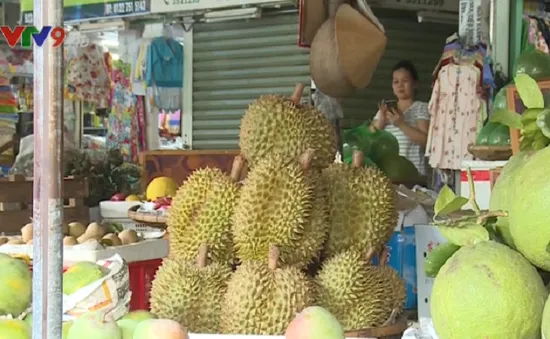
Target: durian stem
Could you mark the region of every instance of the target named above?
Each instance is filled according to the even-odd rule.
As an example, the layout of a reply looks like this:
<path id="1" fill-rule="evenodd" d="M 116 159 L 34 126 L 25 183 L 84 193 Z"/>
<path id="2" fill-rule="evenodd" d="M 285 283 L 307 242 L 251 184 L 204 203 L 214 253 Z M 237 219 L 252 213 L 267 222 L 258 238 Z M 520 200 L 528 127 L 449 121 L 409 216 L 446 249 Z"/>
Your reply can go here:
<path id="1" fill-rule="evenodd" d="M 392 312 L 387 320 L 383 323 L 382 327 L 389 326 L 394 324 L 396 320 L 398 315 L 398 311 L 397 309 L 393 309 Z"/>
<path id="2" fill-rule="evenodd" d="M 202 245 L 199 247 L 197 259 L 197 265 L 199 268 L 203 268 L 206 267 L 207 262 L 208 250 L 208 245 L 204 244 L 200 244 Z"/>
<path id="3" fill-rule="evenodd" d="M 297 105 L 300 103 L 304 88 L 304 85 L 301 83 L 297 83 L 295 88 L 294 92 L 291 97 L 291 101 L 292 101 Z"/>
<path id="4" fill-rule="evenodd" d="M 241 155 L 237 155 L 234 159 L 230 176 L 231 178 L 234 182 L 239 182 L 244 165 L 245 160 L 243 156 Z"/>
<path id="5" fill-rule="evenodd" d="M 364 155 L 362 151 L 358 150 L 354 150 L 353 155 L 352 162 L 352 166 L 356 168 L 359 168 L 363 166 L 364 162 Z"/>
<path id="6" fill-rule="evenodd" d="M 303 171 L 305 171 L 309 170 L 312 161 L 314 156 L 315 150 L 310 148 L 309 147 L 300 157 L 299 163 Z"/>
<path id="7" fill-rule="evenodd" d="M 271 244 L 269 247 L 268 268 L 273 271 L 277 269 L 278 265 L 278 261 L 280 253 L 279 248 L 275 245 Z"/>
<path id="8" fill-rule="evenodd" d="M 508 213 L 504 211 L 490 211 L 478 216 L 476 223 L 479 225 L 483 225 L 486 219 L 493 217 L 507 217 L 508 215 Z"/>
<path id="9" fill-rule="evenodd" d="M 471 169 L 472 168 L 468 167 L 467 172 L 469 186 L 470 192 L 469 197 L 469 201 L 476 215 L 480 215 L 481 211 L 478 204 L 477 204 L 475 192 L 475 187 Z"/>
<path id="10" fill-rule="evenodd" d="M 367 250 L 366 254 L 365 259 L 367 263 L 371 264 L 373 258 L 376 253 L 376 250 L 372 247 L 371 247 Z"/>

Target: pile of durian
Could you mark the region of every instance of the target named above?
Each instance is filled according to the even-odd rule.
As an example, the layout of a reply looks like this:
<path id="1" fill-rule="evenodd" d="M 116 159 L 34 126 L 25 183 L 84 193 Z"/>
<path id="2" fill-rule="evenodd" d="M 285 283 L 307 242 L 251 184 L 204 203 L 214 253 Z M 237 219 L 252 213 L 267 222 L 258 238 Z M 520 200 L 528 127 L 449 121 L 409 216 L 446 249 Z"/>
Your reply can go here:
<path id="1" fill-rule="evenodd" d="M 403 309 L 405 298 L 404 282 L 393 269 L 385 265 L 387 255 L 379 255 L 380 265 L 372 265 L 371 258 L 384 250 L 397 222 L 396 191 L 389 179 L 377 169 L 363 167 L 363 155 L 357 151 L 352 165 L 335 163 L 336 145 L 335 129 L 322 114 L 313 107 L 298 104 L 303 87 L 298 86 L 293 97 L 270 95 L 262 96 L 250 105 L 242 120 L 240 134 L 241 155 L 236 157 L 231 174 L 227 175 L 217 168 L 206 168 L 195 171 L 180 187 L 168 213 L 168 232 L 170 236 L 170 254 L 159 269 L 152 285 L 151 298 L 151 311 L 160 317 L 178 321 L 193 333 L 249 334 L 254 335 L 281 335 L 295 315 L 307 306 L 319 305 L 333 313 L 347 331 L 378 327 L 392 321 Z M 248 175 L 242 179 L 245 168 Z"/>

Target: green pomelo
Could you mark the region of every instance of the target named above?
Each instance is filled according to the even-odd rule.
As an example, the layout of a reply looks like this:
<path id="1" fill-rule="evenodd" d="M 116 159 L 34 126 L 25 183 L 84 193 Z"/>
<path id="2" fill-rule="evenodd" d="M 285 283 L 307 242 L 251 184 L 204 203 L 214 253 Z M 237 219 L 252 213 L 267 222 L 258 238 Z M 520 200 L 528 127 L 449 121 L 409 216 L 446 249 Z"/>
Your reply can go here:
<path id="1" fill-rule="evenodd" d="M 31 339 L 32 333 L 30 328 L 24 321 L 20 320 L 12 320 L 2 319 L 0 322 L 0 339 Z"/>
<path id="2" fill-rule="evenodd" d="M 550 253 L 546 250 L 550 240 L 550 228 L 548 224 L 550 217 L 550 172 L 548 168 L 550 161 L 550 148 L 546 148 L 536 152 L 515 176 L 509 204 L 509 222 L 511 234 L 516 248 L 530 261 L 536 266 L 550 272 Z"/>
<path id="3" fill-rule="evenodd" d="M 550 76 L 550 57 L 545 53 L 538 50 L 524 52 L 516 59 L 515 68 L 515 77 L 519 74 L 526 74 L 530 76 L 536 80 Z"/>
<path id="4" fill-rule="evenodd" d="M 136 328 L 139 323 L 139 321 L 138 320 L 128 319 L 122 319 L 117 321 L 117 324 L 120 329 L 122 333 L 122 339 L 132 339 Z"/>
<path id="5" fill-rule="evenodd" d="M 68 339 L 68 336 L 71 326 L 72 328 L 73 322 L 71 321 L 67 322 L 63 322 L 62 327 L 62 339 Z"/>
<path id="6" fill-rule="evenodd" d="M 63 294 L 70 295 L 74 293 L 80 289 L 100 279 L 107 273 L 105 268 L 92 262 L 79 262 L 69 268 L 63 275 Z"/>
<path id="7" fill-rule="evenodd" d="M 62 339 L 67 339 L 68 333 L 69 330 L 72 325 L 73 322 L 71 321 L 67 322 L 63 322 L 62 327 Z M 29 313 L 25 316 L 24 321 L 32 333 L 32 331 L 33 314 Z"/>
<path id="8" fill-rule="evenodd" d="M 120 319 L 123 320 L 121 319 L 127 320 L 125 319 L 135 320 L 139 322 L 145 320 L 150 319 L 154 319 L 157 317 L 156 316 L 149 312 L 144 310 L 136 310 L 138 311 L 133 311 L 127 314 Z"/>
<path id="9" fill-rule="evenodd" d="M 305 309 L 294 318 L 289 325 L 285 333 L 285 339 L 317 339 L 321 338 L 326 339 L 345 339 L 345 334 L 341 325 L 335 317 L 327 310 L 321 307 L 313 306 Z"/>
<path id="10" fill-rule="evenodd" d="M 508 85 L 500 89 L 495 96 L 492 105 L 492 110 L 493 112 L 500 109 L 508 109 L 507 94 Z"/>
<path id="11" fill-rule="evenodd" d="M 23 320 L 24 320 L 24 321 L 29 327 L 30 328 L 32 329 L 33 317 L 32 313 L 33 312 L 29 313 L 25 316 Z"/>
<path id="12" fill-rule="evenodd" d="M 431 313 L 434 326 L 440 339 L 485 338 L 491 339 L 506 338 L 539 339 L 540 335 L 542 313 L 547 296 L 547 292 L 542 280 L 534 267 L 520 254 L 506 246 L 495 242 L 489 241 L 461 248 L 443 265 L 434 281 L 431 299 Z"/>
<path id="13" fill-rule="evenodd" d="M 489 134 L 487 142 L 489 146 L 503 146 L 510 145 L 510 128 L 507 126 L 500 124 Z"/>
<path id="14" fill-rule="evenodd" d="M 23 260 L 16 259 L 4 254 L 0 254 L 0 316 L 5 315 L 11 315 L 16 318 L 27 309 L 31 302 L 32 298 L 32 274 L 27 264 Z"/>
<path id="15" fill-rule="evenodd" d="M 106 318 L 104 312 L 91 312 L 83 315 L 74 321 L 68 332 L 67 339 L 122 339 L 122 331 L 115 322 Z"/>
<path id="16" fill-rule="evenodd" d="M 482 128 L 479 132 L 476 138 L 476 145 L 487 145 L 488 143 L 489 136 L 500 124 L 498 123 L 489 121 L 486 125 L 482 127 Z"/>
<path id="17" fill-rule="evenodd" d="M 403 182 L 401 183 L 411 182 L 419 179 L 420 175 L 418 170 L 414 164 L 406 158 L 402 156 L 396 155 L 391 155 L 387 156 L 384 156 L 377 164 L 380 169 L 391 181 L 396 182 Z"/>
<path id="18" fill-rule="evenodd" d="M 512 183 L 517 173 L 519 173 L 525 164 L 534 153 L 525 151 L 511 157 L 503 168 L 491 191 L 489 211 L 509 211 L 510 203 L 513 199 L 513 195 L 511 189 L 513 187 Z M 513 248 L 515 248 L 510 230 L 508 217 L 499 217 L 496 226 L 497 230 L 506 244 Z"/>
<path id="19" fill-rule="evenodd" d="M 399 145 L 397 140 L 394 135 L 384 130 L 380 130 L 373 134 L 372 139 L 371 150 L 368 156 L 371 159 L 376 163 L 385 156 L 399 155 Z"/>
<path id="20" fill-rule="evenodd" d="M 550 302 L 548 299 L 547 301 L 544 308 L 542 319 L 542 324 L 541 329 L 542 335 L 542 339 L 550 339 Z"/>

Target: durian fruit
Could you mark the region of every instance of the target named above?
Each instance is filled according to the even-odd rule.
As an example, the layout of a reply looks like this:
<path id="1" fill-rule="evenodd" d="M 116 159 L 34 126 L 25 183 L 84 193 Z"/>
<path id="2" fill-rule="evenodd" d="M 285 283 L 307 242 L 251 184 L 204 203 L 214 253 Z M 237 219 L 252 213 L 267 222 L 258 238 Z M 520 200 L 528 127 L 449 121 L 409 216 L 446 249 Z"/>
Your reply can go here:
<path id="1" fill-rule="evenodd" d="M 275 245 L 270 246 L 269 260 L 244 262 L 236 270 L 229 281 L 226 295 L 223 302 L 220 322 L 222 334 L 275 335 L 283 335 L 288 325 L 296 315 L 313 302 L 312 284 L 305 275 L 297 267 L 290 266 L 279 268 L 278 263 L 279 250 Z"/>
<path id="2" fill-rule="evenodd" d="M 279 261 L 284 264 L 296 264 L 295 260 L 300 260 L 304 256 L 298 255 L 304 245 L 304 228 L 309 218 L 312 206 L 313 194 L 313 188 L 307 174 L 314 151 L 310 149 L 303 154 L 299 163 L 294 159 L 284 159 L 280 156 L 268 158 L 258 163 L 248 174 L 246 182 L 241 189 L 239 198 L 234 211 L 233 233 L 235 246 L 238 258 L 242 261 L 257 260 L 264 260 L 268 256 L 270 243 L 278 246 L 280 252 Z"/>
<path id="3" fill-rule="evenodd" d="M 321 270 L 315 280 L 317 305 L 325 308 L 334 315 L 343 326 L 345 331 L 350 331 L 382 326 L 390 322 L 403 311 L 406 295 L 405 284 L 396 271 L 386 265 L 387 254 L 380 255 L 380 265 L 374 267 L 369 261 L 375 252 L 372 248 L 367 255 L 355 250 L 349 250 L 341 253 L 325 261 Z"/>
<path id="4" fill-rule="evenodd" d="M 234 251 L 231 230 L 234 207 L 237 199 L 239 187 L 238 181 L 244 162 L 243 156 L 237 156 L 234 161 L 231 176 L 226 176 L 219 168 L 207 168 L 196 170 L 183 184 L 178 190 L 176 195 L 173 199 L 168 215 L 167 225 L 170 236 L 170 256 L 184 260 L 195 260 L 200 245 L 204 243 L 209 244 L 209 254 L 213 261 L 232 264 L 234 259 Z"/>
<path id="5" fill-rule="evenodd" d="M 196 261 L 187 261 L 180 258 L 165 258 L 152 283 L 150 302 L 151 306 L 151 312 L 160 318 L 177 321 L 192 332 L 199 333 L 218 333 L 220 320 L 221 304 L 227 290 L 227 284 L 231 274 L 231 268 L 223 264 L 214 262 L 207 265 L 208 249 L 207 245 L 201 245 Z"/>
<path id="6" fill-rule="evenodd" d="M 307 180 L 310 186 L 313 187 L 312 196 L 312 204 L 311 211 L 309 216 L 304 224 L 301 246 L 297 250 L 294 256 L 288 260 L 289 262 L 299 267 L 301 267 L 309 264 L 314 260 L 319 258 L 328 234 L 329 219 L 328 196 L 328 183 L 319 171 L 312 170 L 307 173 Z"/>
<path id="7" fill-rule="evenodd" d="M 329 185 L 329 196 L 330 222 L 328 238 L 325 247 L 327 258 L 349 249 L 361 250 L 372 247 L 377 251 L 381 250 L 389 240 L 397 223 L 398 213 L 396 209 L 397 195 L 394 185 L 379 169 L 370 167 L 363 167 L 363 152 L 355 150 L 353 156 L 353 162 L 351 166 L 343 163 L 335 163 L 322 172 Z"/>
<path id="8" fill-rule="evenodd" d="M 304 85 L 298 84 L 292 98 L 279 95 L 265 95 L 250 104 L 241 121 L 240 134 L 240 148 L 252 169 L 260 161 L 278 154 L 285 158 L 296 158 L 308 149 L 313 147 L 316 151 L 312 164 L 313 168 L 324 168 L 333 162 L 337 149 L 337 145 L 335 129 L 322 113 L 313 107 L 299 104 Z"/>

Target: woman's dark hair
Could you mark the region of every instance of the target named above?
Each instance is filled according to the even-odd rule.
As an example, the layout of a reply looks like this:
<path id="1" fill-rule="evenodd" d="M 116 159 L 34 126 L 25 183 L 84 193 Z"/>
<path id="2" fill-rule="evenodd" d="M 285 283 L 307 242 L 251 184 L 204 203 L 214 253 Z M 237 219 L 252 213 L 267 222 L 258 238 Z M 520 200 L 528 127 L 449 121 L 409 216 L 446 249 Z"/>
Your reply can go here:
<path id="1" fill-rule="evenodd" d="M 417 81 L 419 80 L 418 73 L 416 68 L 412 62 L 408 60 L 404 60 L 399 62 L 392 68 L 392 75 L 395 71 L 399 70 L 403 70 L 402 69 L 407 71 L 413 79 L 413 80 Z"/>

